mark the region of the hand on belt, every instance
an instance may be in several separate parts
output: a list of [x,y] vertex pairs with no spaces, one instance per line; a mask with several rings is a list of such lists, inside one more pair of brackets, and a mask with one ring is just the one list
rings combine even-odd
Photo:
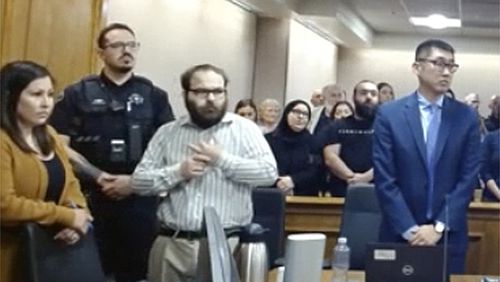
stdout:
[[[190,240],[196,240],[207,237],[205,232],[197,231],[190,231],[176,230],[168,228],[162,227],[159,233],[161,236],[165,236],[175,238],[180,238]],[[232,237],[239,236],[242,228],[240,227],[235,227],[231,228],[227,228],[223,230],[226,236],[226,238]]]

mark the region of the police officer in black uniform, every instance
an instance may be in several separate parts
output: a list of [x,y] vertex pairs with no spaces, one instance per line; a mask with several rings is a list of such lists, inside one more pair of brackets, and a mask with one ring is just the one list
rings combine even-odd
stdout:
[[115,278],[117,282],[135,282],[146,278],[148,257],[151,245],[156,234],[157,222],[156,213],[158,201],[156,197],[145,197],[135,195],[122,199],[108,192],[110,188],[129,185],[130,175],[141,158],[148,142],[158,127],[174,118],[166,92],[156,87],[148,79],[132,74],[139,45],[132,30],[127,25],[115,23],[108,26],[102,30],[97,41],[99,54],[104,63],[104,67],[100,75],[91,75],[65,89],[63,98],[55,107],[51,122],[59,133],[69,138],[71,147],[102,171],[93,178],[81,178],[82,186],[89,193],[92,212],[95,218],[95,232],[104,269]]

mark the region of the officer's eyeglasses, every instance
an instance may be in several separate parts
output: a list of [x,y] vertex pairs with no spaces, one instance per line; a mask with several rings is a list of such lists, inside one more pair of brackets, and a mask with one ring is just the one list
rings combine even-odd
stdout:
[[448,63],[442,60],[433,60],[422,58],[416,60],[419,62],[427,62],[432,64],[438,71],[443,72],[445,69],[446,68],[451,72],[449,73],[454,73],[458,70],[459,66],[458,64],[454,63]]
[[305,111],[303,111],[296,109],[292,109],[291,112],[293,114],[297,117],[300,118],[307,118],[309,117],[309,113]]
[[187,90],[189,91],[199,98],[207,98],[211,93],[214,97],[215,98],[221,98],[225,95],[227,90],[222,88],[208,89],[202,88],[198,88],[200,89],[191,89]]
[[104,46],[104,48],[119,49],[124,49],[128,47],[129,48],[133,50],[137,50],[140,46],[140,43],[136,41],[132,41],[124,42],[118,41],[116,42],[110,43]]

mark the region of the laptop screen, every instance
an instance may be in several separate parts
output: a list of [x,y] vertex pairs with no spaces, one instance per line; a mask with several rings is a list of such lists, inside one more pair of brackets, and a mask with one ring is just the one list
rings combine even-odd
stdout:
[[445,271],[444,267],[444,248],[441,246],[411,246],[407,244],[383,243],[375,243],[367,245],[367,253],[365,269],[366,275],[366,282],[402,282],[443,281]]

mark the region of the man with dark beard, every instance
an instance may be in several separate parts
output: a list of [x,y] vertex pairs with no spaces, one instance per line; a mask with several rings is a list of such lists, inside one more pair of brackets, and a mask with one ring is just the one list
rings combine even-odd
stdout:
[[79,177],[83,187],[90,196],[90,206],[95,219],[95,232],[104,270],[118,282],[134,282],[146,278],[148,254],[157,231],[156,209],[158,201],[157,197],[144,197],[135,195],[124,198],[113,191],[130,185],[130,175],[141,158],[147,144],[159,126],[174,119],[166,92],[153,85],[148,79],[136,75],[132,72],[139,47],[133,31],[127,25],[115,23],[108,26],[101,31],[97,40],[98,53],[104,64],[101,74],[88,76],[65,89],[63,99],[56,105],[51,121],[52,125],[69,141],[71,146],[77,153],[68,148],[74,168],[80,173]]
[[158,214],[161,224],[160,234],[153,245],[150,256],[149,281],[156,282],[196,281],[197,257],[199,246],[199,239],[205,236],[201,233],[203,210],[204,206],[213,206],[220,218],[228,239],[229,244],[233,250],[237,242],[237,237],[232,237],[235,230],[250,223],[253,215],[251,192],[255,186],[271,186],[278,177],[276,162],[270,149],[260,130],[254,122],[227,111],[227,77],[222,69],[208,64],[193,66],[181,75],[181,81],[184,99],[189,115],[180,117],[177,121],[162,126],[152,139],[143,158],[133,174],[131,189],[123,189],[119,192],[125,195],[132,193],[143,195],[157,195],[165,192],[166,196],[159,207]]
[[371,147],[372,149],[373,122],[376,110],[379,103],[379,96],[377,86],[374,82],[367,80],[363,80],[354,86],[353,98],[355,109],[355,114],[342,120],[336,121],[319,133],[317,140],[320,150],[323,150],[325,164],[331,172],[327,180],[327,185],[330,192],[333,196],[344,197],[348,184],[365,183],[369,183],[373,180],[372,158]]

